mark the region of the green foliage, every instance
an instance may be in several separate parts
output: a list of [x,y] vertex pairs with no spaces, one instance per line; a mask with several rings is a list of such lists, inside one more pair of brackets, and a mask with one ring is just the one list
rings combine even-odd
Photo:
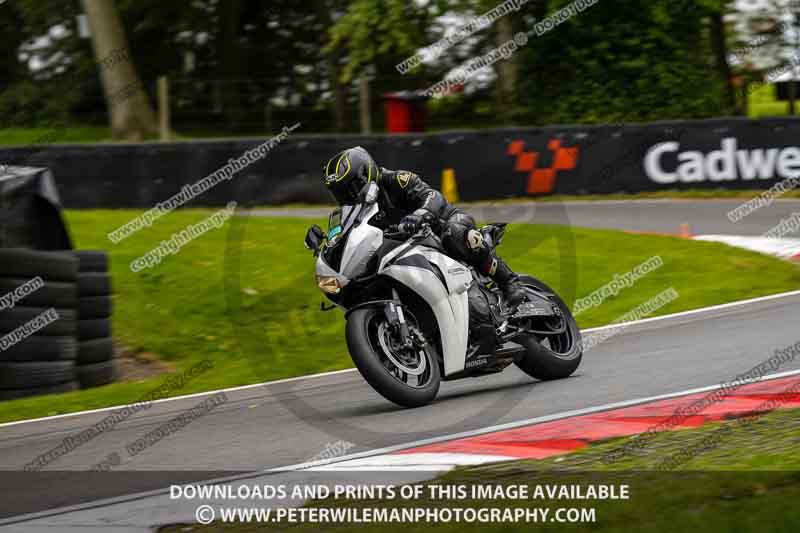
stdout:
[[[443,78],[450,69],[497,46],[497,22],[445,51],[438,59],[402,76],[394,67],[423,47],[434,43],[453,27],[442,22],[441,15],[477,16],[500,4],[502,0],[321,0],[309,3],[292,0],[249,0],[166,2],[159,0],[118,0],[117,5],[129,40],[133,61],[152,98],[157,76],[170,76],[174,124],[180,133],[188,133],[181,125],[198,129],[248,133],[294,121],[303,122],[305,131],[332,131],[335,104],[344,119],[343,130],[355,128],[358,102],[356,79],[365,74],[371,79],[373,124],[381,126],[381,93],[391,91],[424,89]],[[540,37],[534,36],[507,61],[515,61],[519,75],[511,105],[495,97],[495,80],[467,95],[447,98],[453,102],[431,104],[430,129],[507,125],[509,120],[519,125],[614,122],[707,117],[729,114],[733,111],[720,106],[726,82],[717,67],[711,47],[709,14],[726,12],[732,4],[727,0],[602,0]],[[0,121],[17,126],[36,127],[56,123],[106,124],[105,105],[89,41],[78,37],[75,19],[81,8],[75,0],[20,0],[0,4],[0,26],[7,44],[0,55]],[[515,32],[532,30],[536,22],[569,4],[572,0],[529,0],[521,10],[505,15]],[[56,29],[65,30],[43,47],[31,52],[45,67],[32,74],[15,56],[26,44]],[[333,93],[334,78],[343,81],[338,101]],[[741,41],[728,24],[728,43]],[[499,64],[488,68],[497,73]]]
[[[603,1],[539,37],[533,38],[521,53],[524,73],[518,92],[521,122],[541,124],[566,123],[626,122],[684,118],[698,118],[711,115],[718,109],[724,83],[714,75],[712,58],[707,42],[701,8],[687,11],[692,1],[676,2],[668,0],[627,0],[615,3],[612,10]],[[550,2],[549,14],[568,2]]]
[[414,53],[418,48],[427,44],[424,39],[423,23],[427,21],[425,8],[406,0],[352,0],[345,12],[330,29],[330,49],[344,46],[348,49],[349,60],[343,71],[342,78],[346,81],[353,79],[365,66],[376,63],[380,58],[388,55],[397,62]]

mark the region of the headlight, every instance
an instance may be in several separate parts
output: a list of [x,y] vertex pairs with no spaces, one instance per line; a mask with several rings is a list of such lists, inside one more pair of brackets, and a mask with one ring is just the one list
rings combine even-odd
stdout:
[[341,286],[339,281],[336,277],[330,276],[321,276],[317,275],[317,280],[318,286],[321,291],[327,294],[338,294],[341,290]]

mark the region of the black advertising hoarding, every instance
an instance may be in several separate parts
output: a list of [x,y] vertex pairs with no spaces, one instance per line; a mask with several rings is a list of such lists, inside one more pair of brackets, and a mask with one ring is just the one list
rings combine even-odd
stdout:
[[[557,194],[597,194],[684,189],[766,189],[781,179],[800,174],[800,121],[793,119],[716,119],[712,120],[590,126],[568,126],[414,134],[362,136],[301,135],[302,126],[268,153],[265,158],[239,171],[233,178],[216,186],[188,205],[221,206],[233,199],[245,205],[330,202],[321,183],[321,166],[336,151],[359,144],[371,151],[380,165],[388,168],[413,170],[438,187],[444,170],[453,168],[462,201],[469,201]],[[65,206],[74,208],[107,207],[148,208],[178,192],[183,185],[194,183],[265,140],[258,139],[228,141],[102,145],[63,145],[0,149],[0,164],[19,162],[52,168]]]

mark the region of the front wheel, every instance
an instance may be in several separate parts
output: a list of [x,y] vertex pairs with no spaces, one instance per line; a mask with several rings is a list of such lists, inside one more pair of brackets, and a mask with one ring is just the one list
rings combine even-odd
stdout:
[[[369,307],[355,310],[348,318],[346,328],[346,339],[350,355],[360,373],[373,389],[390,401],[404,407],[418,407],[430,403],[437,395],[441,379],[436,350],[429,341],[425,347],[407,348],[400,346],[388,323],[382,309]],[[412,313],[406,312],[406,317],[410,326],[418,327]]]
[[565,327],[562,333],[547,336],[529,335],[522,336],[514,341],[525,347],[526,353],[523,359],[516,363],[519,368],[532,377],[542,380],[550,380],[566,378],[572,374],[578,367],[582,358],[581,334],[576,322],[570,310],[564,301],[548,286],[539,280],[528,276],[520,276],[520,283],[548,294],[549,299],[559,307]]

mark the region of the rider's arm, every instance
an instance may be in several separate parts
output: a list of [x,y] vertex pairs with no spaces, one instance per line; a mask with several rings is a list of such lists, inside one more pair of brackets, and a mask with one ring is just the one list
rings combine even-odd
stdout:
[[390,192],[395,198],[402,199],[396,203],[431,224],[436,224],[448,203],[440,192],[432,188],[417,175],[406,171],[396,171],[389,182]]

